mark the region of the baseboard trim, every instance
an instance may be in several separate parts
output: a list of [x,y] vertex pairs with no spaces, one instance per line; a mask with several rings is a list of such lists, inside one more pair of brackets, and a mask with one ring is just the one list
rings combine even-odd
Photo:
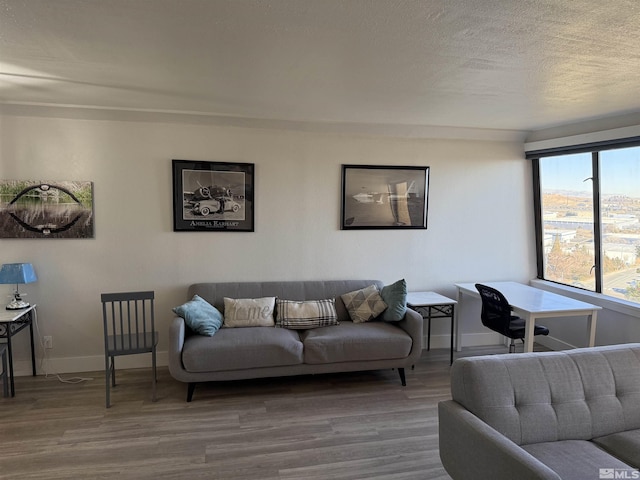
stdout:
[[[105,367],[105,360],[103,355],[97,356],[73,357],[50,357],[40,358],[36,357],[36,373],[39,375],[48,375],[77,373],[99,371],[104,371]],[[148,353],[138,355],[129,355],[116,358],[115,362],[117,369],[124,369],[147,368],[151,368],[151,357]],[[32,375],[32,368],[30,360],[19,360],[14,362],[14,376],[27,376]],[[168,351],[157,351],[157,366],[168,366]]]
[[[104,371],[104,356],[71,357],[54,357],[36,358],[36,371],[38,375],[49,375]],[[463,347],[488,346],[502,344],[503,336],[490,332],[484,333],[463,334],[461,341]],[[149,354],[123,356],[116,359],[116,367],[120,369],[151,368],[151,359]],[[553,350],[563,350],[577,348],[574,346],[552,337],[540,337],[536,337],[536,342]],[[14,376],[28,376],[32,374],[30,360],[16,360],[14,364]],[[431,349],[450,348],[450,335],[431,335]],[[158,351],[157,356],[157,365],[164,367],[168,365],[168,351]],[[427,339],[426,334],[423,339],[423,350],[427,348]]]
[[[501,335],[489,331],[486,333],[463,334],[461,340],[462,346],[464,347],[487,346],[500,344],[504,340]],[[431,337],[431,348],[450,348],[451,342],[451,336],[447,334],[436,335],[432,334]],[[426,350],[427,346],[427,336],[424,334],[423,341],[423,349]]]
[[550,336],[538,336],[535,338],[535,342],[552,350],[556,351],[565,350],[569,350],[577,348],[576,346],[563,341],[557,338]]

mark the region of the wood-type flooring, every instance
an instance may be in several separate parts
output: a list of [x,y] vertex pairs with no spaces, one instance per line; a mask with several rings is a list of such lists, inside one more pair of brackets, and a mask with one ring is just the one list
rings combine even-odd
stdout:
[[[112,408],[105,409],[104,372],[93,372],[80,375],[94,379],[75,384],[62,383],[55,376],[17,377],[15,398],[0,398],[0,479],[20,480],[25,479],[137,479],[304,480],[402,480],[449,479],[439,460],[437,403],[450,397],[448,350],[438,349],[424,353],[415,369],[406,371],[407,387],[401,386],[397,371],[389,370],[199,384],[192,403],[186,403],[186,385],[174,380],[165,367],[158,370],[158,402],[151,402],[150,369],[117,370],[118,386],[112,390]],[[463,350],[458,356],[507,352],[505,347],[483,347]]]

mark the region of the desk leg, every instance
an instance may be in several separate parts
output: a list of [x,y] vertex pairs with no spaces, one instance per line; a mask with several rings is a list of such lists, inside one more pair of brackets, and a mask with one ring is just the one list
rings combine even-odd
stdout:
[[14,375],[13,366],[12,343],[11,338],[11,325],[7,325],[7,351],[9,367],[8,372],[10,384],[10,396],[15,397]]
[[597,321],[597,310],[593,310],[589,316],[588,314],[588,346],[591,347],[595,346],[596,323]]
[[524,352],[533,352],[534,335],[535,323],[535,317],[531,315],[527,315],[525,319],[525,329],[524,348]]
[[[460,352],[462,348],[461,343],[461,336],[459,326],[459,322],[458,313],[460,309],[456,308],[454,312],[453,324],[455,332],[455,343],[456,351]],[[458,288],[457,293],[457,303],[459,307],[461,305],[461,301],[462,293],[460,288]]]
[[456,310],[454,305],[451,305],[451,335],[450,356],[450,366],[453,362],[454,352],[454,341],[455,319]]
[[36,377],[36,362],[35,357],[34,340],[33,317],[33,312],[29,312],[30,318],[29,316],[30,336],[31,355],[32,367],[32,375]]
[[428,314],[427,319],[428,323],[427,332],[427,351],[430,351],[430,345],[431,329],[432,311],[432,307],[428,305],[427,310]]

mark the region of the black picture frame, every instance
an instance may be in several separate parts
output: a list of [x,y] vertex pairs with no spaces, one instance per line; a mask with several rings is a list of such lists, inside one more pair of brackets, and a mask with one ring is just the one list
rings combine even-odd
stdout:
[[429,166],[356,165],[342,165],[342,191],[341,230],[376,229],[427,229],[429,178]]
[[241,232],[254,232],[254,175],[255,165],[251,163],[241,163],[206,161],[180,160],[172,159],[173,188],[174,231]]

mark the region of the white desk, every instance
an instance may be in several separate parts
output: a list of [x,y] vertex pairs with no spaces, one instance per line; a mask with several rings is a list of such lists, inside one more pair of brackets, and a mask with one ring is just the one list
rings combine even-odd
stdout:
[[[588,346],[595,346],[595,337],[597,312],[601,307],[567,297],[515,282],[478,282],[500,291],[507,299],[513,309],[514,313],[525,320],[525,339],[524,352],[533,352],[534,328],[536,320],[542,318],[572,316],[587,316]],[[463,283],[455,284],[458,290],[458,302],[461,302],[463,295],[468,295],[480,298],[474,283]],[[456,338],[458,349],[460,349],[460,334],[456,320]]]

